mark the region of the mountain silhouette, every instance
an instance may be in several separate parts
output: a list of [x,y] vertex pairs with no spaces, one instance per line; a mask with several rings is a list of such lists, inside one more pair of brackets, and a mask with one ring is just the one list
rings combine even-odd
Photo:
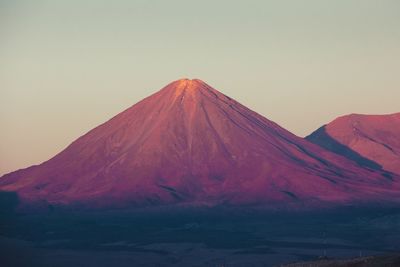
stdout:
[[374,168],[382,168],[388,171],[400,174],[400,113],[385,115],[369,115],[353,114],[340,117],[328,124],[322,127],[310,135],[306,139],[338,154],[340,154],[353,160],[364,166],[368,166]]
[[273,122],[254,112],[199,80],[182,79],[171,83],[158,92],[134,105],[76,140],[63,151],[44,163],[4,175],[0,180],[0,191],[17,192],[20,202],[26,205],[40,205],[44,203],[57,206],[82,207],[91,209],[141,207],[173,205],[196,206],[257,206],[271,208],[309,208],[358,203],[393,201],[399,200],[399,180],[397,176],[387,176],[385,172],[368,168],[362,168],[357,164],[294,135]]

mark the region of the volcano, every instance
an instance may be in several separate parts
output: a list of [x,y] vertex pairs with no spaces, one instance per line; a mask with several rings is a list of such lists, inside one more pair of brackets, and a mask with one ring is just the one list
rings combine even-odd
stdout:
[[361,167],[357,164],[292,134],[275,123],[252,111],[198,79],[182,79],[171,83],[158,92],[129,108],[76,140],[63,151],[44,163],[5,175],[0,180],[0,190],[17,193],[22,204],[29,205],[47,204],[54,206],[83,207],[92,209],[140,207],[173,205],[196,206],[257,206],[273,208],[284,207],[319,207],[357,203],[390,201],[399,200],[399,176],[389,176],[383,171]]
[[400,113],[385,115],[369,115],[353,114],[340,117],[317,130],[309,136],[306,139],[334,152],[340,154],[361,164],[378,167],[395,173],[400,174]]

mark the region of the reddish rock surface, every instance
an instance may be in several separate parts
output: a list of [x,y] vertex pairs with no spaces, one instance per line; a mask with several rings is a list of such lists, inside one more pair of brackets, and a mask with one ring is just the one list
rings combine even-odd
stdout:
[[399,180],[396,176],[389,178],[382,172],[365,169],[350,161],[296,136],[199,80],[182,79],[171,83],[155,94],[145,99],[79,138],[59,154],[42,164],[8,174],[0,178],[0,190],[17,192],[22,203],[49,203],[55,205],[77,205],[89,208],[103,208],[156,206],[170,204],[204,206],[225,205],[229,206],[253,205],[269,207],[318,207],[348,203],[392,201],[399,200]]
[[[386,115],[368,115],[352,114],[338,118],[312,134],[308,139],[324,146],[330,138],[349,148],[363,157],[378,164],[384,169],[395,173],[400,174],[400,113]],[[325,134],[320,134],[318,139],[318,131]]]

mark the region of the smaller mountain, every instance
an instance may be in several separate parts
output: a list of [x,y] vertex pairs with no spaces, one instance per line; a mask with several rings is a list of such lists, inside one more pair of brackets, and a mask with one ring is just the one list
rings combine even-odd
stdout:
[[391,172],[400,174],[400,113],[385,115],[370,115],[352,114],[340,117],[318,129],[310,135],[306,137],[307,140],[319,145],[331,151],[344,156],[356,162],[363,167],[368,167],[374,169],[384,169]]

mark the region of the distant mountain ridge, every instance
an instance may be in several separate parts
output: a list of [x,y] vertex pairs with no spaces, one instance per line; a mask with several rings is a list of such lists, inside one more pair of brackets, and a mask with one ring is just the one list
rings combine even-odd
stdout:
[[298,137],[273,122],[254,112],[200,80],[182,79],[171,83],[158,92],[134,105],[76,140],[64,150],[51,159],[39,165],[7,174],[0,179],[0,190],[17,193],[22,205],[46,205],[103,209],[176,205],[203,206],[253,206],[294,209],[366,203],[397,202],[400,198],[399,176],[388,176],[386,172],[370,168],[362,168],[353,162]]
[[388,171],[400,174],[400,113],[385,115],[369,115],[353,114],[340,117],[309,135],[306,139],[323,147],[331,151],[344,156],[355,161],[364,166],[368,166],[374,168],[384,169]]

